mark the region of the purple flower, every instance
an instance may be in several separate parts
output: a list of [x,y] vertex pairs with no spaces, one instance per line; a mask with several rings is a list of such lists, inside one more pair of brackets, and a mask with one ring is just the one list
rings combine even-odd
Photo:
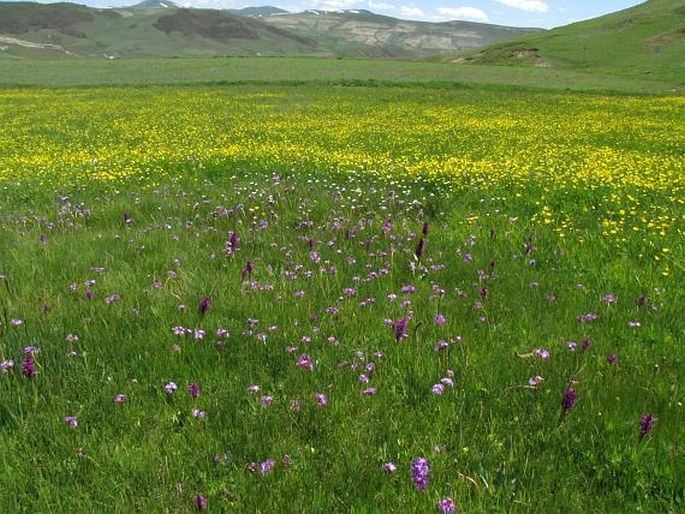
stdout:
[[643,415],[639,420],[640,434],[640,439],[641,439],[649,435],[658,420],[653,413],[649,412]]
[[420,259],[423,255],[425,250],[425,241],[423,237],[422,236],[419,241],[415,250],[415,253],[416,257]]
[[443,384],[439,383],[440,384],[434,384],[432,387],[432,393],[435,395],[442,395],[444,391],[445,387]]
[[240,238],[236,232],[231,232],[229,240],[226,244],[225,252],[229,256],[236,252],[239,248]]
[[609,354],[606,359],[609,364],[613,366],[614,365],[616,364],[618,359],[616,354]]
[[551,356],[548,350],[544,348],[538,348],[533,351],[534,355],[542,359],[547,359]]
[[208,504],[207,500],[204,495],[200,494],[197,494],[195,498],[195,502],[196,506],[199,511],[204,510],[207,508]]
[[529,386],[535,388],[539,385],[545,380],[543,377],[538,375],[538,376],[531,377],[528,382]]
[[191,412],[193,416],[193,417],[200,418],[204,418],[206,414],[206,412],[202,410],[195,408],[193,408]]
[[255,384],[248,386],[248,392],[252,394],[257,394],[259,391],[260,393],[261,388],[259,385]]
[[115,397],[115,402],[119,404],[122,404],[126,402],[127,400],[127,396],[124,394],[117,394]]
[[253,270],[253,266],[251,262],[252,261],[246,261],[245,265],[244,266],[241,271],[241,272],[244,278],[246,276],[250,277]]
[[10,320],[10,324],[14,326],[19,326],[23,324],[23,320],[18,318],[13,318]]
[[65,416],[63,419],[64,423],[68,425],[73,428],[77,428],[78,424],[78,420],[76,416]]
[[401,288],[401,292],[405,294],[411,294],[415,292],[416,290],[415,286],[411,285],[406,285]]
[[412,475],[415,487],[422,492],[428,485],[428,477],[430,473],[430,469],[428,461],[423,457],[418,457],[412,462],[411,469]]
[[23,359],[21,367],[23,373],[27,378],[31,379],[35,376],[37,372],[34,359],[30,356]]
[[448,497],[444,497],[437,502],[436,506],[439,511],[444,514],[454,514],[456,511],[456,506],[452,498]]
[[267,459],[267,460],[261,463],[260,466],[260,471],[262,475],[265,475],[269,473],[275,467],[276,463],[276,461],[272,459]]
[[597,314],[592,312],[588,313],[577,316],[577,320],[579,323],[583,323],[595,321],[597,318]]
[[434,350],[435,352],[439,352],[449,347],[449,342],[448,342],[444,340],[441,340],[435,345]]
[[173,326],[172,329],[173,334],[179,336],[183,336],[191,332],[188,328],[181,326]]
[[454,382],[452,378],[448,377],[445,377],[441,379],[440,382],[443,386],[450,387],[454,387]]
[[396,341],[400,341],[406,338],[408,334],[407,333],[408,318],[405,316],[394,322],[393,321],[393,326],[394,336]]
[[601,298],[601,302],[603,303],[610,304],[616,303],[617,299],[613,294],[607,294]]
[[393,462],[387,462],[383,464],[382,470],[387,473],[393,473],[396,471],[397,467]]
[[444,325],[446,322],[447,324],[447,319],[444,315],[440,314],[436,315],[434,320],[437,325]]
[[191,397],[195,399],[199,397],[200,393],[200,386],[196,383],[192,383],[187,386],[187,390]]
[[314,393],[314,398],[316,402],[319,407],[326,407],[328,404],[328,396],[323,393]]
[[168,382],[164,387],[165,392],[168,394],[173,394],[178,388],[178,386],[173,382]]
[[112,294],[105,298],[105,303],[108,304],[112,304],[118,302],[120,299],[120,295],[116,294]]
[[314,369],[314,363],[310,356],[306,354],[302,354],[298,359],[296,363],[297,366],[305,369],[309,371],[313,371]]
[[40,349],[36,347],[32,346],[24,347],[23,354],[33,356],[39,353],[40,353]]
[[377,390],[377,389],[373,387],[369,387],[369,388],[364,389],[363,394],[366,396],[373,396],[376,394]]
[[261,397],[260,400],[263,406],[270,406],[273,402],[274,399],[273,396],[269,395],[265,395]]
[[566,412],[575,406],[578,400],[576,390],[573,388],[568,388],[565,392],[562,401],[562,407],[564,412]]
[[206,297],[203,297],[200,301],[198,306],[198,310],[199,314],[203,315],[207,313],[211,307],[212,303],[210,298]]
[[14,366],[14,361],[12,360],[5,360],[1,362],[0,363],[0,373],[6,373],[12,370]]
[[424,222],[422,228],[422,234],[423,236],[427,236],[429,231],[429,226],[428,222]]

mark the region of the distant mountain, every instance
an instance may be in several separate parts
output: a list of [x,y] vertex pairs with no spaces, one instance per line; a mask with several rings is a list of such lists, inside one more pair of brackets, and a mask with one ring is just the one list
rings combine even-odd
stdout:
[[320,10],[310,10],[300,13],[281,14],[262,18],[265,23],[320,41],[322,45],[334,48],[336,53],[341,55],[360,56],[416,57],[453,51],[480,47],[495,42],[538,32],[542,29],[516,28],[462,21],[436,23],[402,20],[375,14],[367,10],[325,11]]
[[169,0],[145,0],[130,7],[123,8],[97,9],[70,3],[41,4],[32,2],[0,2],[0,56],[27,57],[87,57],[104,56],[108,58],[146,56],[279,55],[346,56],[369,56],[411,58],[475,47],[507,38],[529,34],[536,29],[521,29],[465,22],[431,23],[400,20],[361,10],[336,12],[314,11],[292,14],[275,7],[254,7],[231,11],[221,10],[180,8]]
[[227,10],[231,13],[242,16],[257,17],[261,17],[286,14],[290,12],[276,7],[268,6],[262,6],[260,7],[247,7],[240,9]]
[[448,59],[462,63],[476,63],[527,66],[540,66],[605,72],[614,74],[639,75],[660,75],[685,85],[685,2],[681,0],[649,0],[634,7],[597,18],[572,24],[545,32],[494,44],[474,52],[466,52]]
[[134,5],[129,8],[134,9],[161,9],[174,8],[178,6],[172,1],[161,0],[143,0],[143,1]]

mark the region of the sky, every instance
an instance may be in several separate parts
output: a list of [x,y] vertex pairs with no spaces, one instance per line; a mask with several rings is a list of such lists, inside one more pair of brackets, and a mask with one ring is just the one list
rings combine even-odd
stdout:
[[[507,26],[552,28],[595,17],[643,3],[644,0],[174,0],[177,5],[181,6],[203,8],[239,8],[249,6],[271,5],[295,12],[306,10],[326,10],[363,9],[397,18],[438,22],[453,20],[473,21]],[[77,3],[98,7],[115,7],[135,4],[140,0],[67,0]]]

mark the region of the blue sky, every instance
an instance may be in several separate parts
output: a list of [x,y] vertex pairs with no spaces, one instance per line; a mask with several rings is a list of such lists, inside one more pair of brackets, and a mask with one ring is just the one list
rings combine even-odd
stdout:
[[[307,9],[322,10],[362,9],[399,18],[432,21],[463,20],[514,26],[551,28],[594,17],[640,4],[644,0],[174,0],[178,5],[211,8],[235,8],[248,6],[273,5],[294,12]],[[75,2],[98,7],[130,5],[140,0],[70,0]]]

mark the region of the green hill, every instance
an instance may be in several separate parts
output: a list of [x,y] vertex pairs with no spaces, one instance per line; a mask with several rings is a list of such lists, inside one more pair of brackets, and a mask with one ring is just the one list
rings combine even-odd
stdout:
[[454,62],[526,66],[536,66],[628,75],[649,75],[683,84],[685,79],[685,4],[682,0],[650,0],[635,7],[590,20],[576,23],[545,32],[506,42],[493,44],[478,52],[465,53],[456,57]]

